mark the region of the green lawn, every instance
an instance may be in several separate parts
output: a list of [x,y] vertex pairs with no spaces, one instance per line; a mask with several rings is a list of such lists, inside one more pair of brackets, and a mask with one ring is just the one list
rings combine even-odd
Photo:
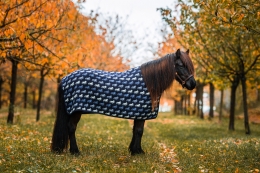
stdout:
[[163,172],[182,172],[186,173],[201,172],[221,172],[225,173],[236,172],[259,172],[260,168],[260,126],[251,124],[252,135],[245,135],[242,120],[236,120],[236,131],[230,133],[227,129],[228,120],[224,120],[222,124],[217,123],[217,119],[211,121],[205,120],[201,120],[194,116],[174,116],[170,114],[160,114],[156,120],[146,121],[145,129],[142,144],[144,150],[147,151],[145,155],[130,156],[128,149],[132,134],[132,128],[131,121],[122,119],[112,118],[100,115],[83,115],[77,130],[77,137],[81,155],[77,157],[67,153],[60,155],[52,154],[49,149],[54,119],[53,115],[43,112],[40,122],[35,123],[35,117],[34,112],[21,110],[19,118],[15,119],[15,125],[7,125],[5,117],[0,119],[0,172],[90,172],[137,172],[135,173],[148,172],[154,173]]

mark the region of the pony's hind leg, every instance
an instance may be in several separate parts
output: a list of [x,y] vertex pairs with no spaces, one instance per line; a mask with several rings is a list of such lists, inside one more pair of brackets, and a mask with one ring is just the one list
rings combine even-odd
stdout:
[[76,131],[77,125],[81,117],[81,113],[77,112],[70,115],[70,118],[68,124],[69,135],[70,145],[70,153],[74,155],[78,155],[79,154],[79,150],[77,144],[75,133]]
[[131,142],[129,148],[129,152],[130,150],[131,155],[139,154],[143,154],[145,153],[142,149],[141,145],[141,141],[144,129],[144,126],[145,120],[134,120],[133,133],[132,141]]

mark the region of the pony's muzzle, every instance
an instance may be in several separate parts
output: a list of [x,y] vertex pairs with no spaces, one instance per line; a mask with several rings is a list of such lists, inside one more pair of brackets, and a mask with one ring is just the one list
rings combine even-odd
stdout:
[[189,90],[193,90],[196,86],[196,81],[193,76],[191,77],[187,80],[183,86],[184,87],[188,89]]

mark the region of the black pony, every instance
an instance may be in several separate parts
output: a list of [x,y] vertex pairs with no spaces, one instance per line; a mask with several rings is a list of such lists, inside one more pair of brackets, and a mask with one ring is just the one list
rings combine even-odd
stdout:
[[191,60],[189,56],[189,51],[181,52],[178,48],[177,53],[169,54],[159,59],[142,64],[140,67],[133,68],[124,72],[109,72],[92,69],[80,69],[64,77],[59,86],[59,101],[57,114],[53,132],[51,148],[52,152],[60,153],[67,149],[68,145],[68,141],[70,141],[70,150],[71,154],[79,154],[79,151],[76,140],[75,133],[77,126],[82,114],[103,114],[108,116],[131,119],[134,119],[133,135],[129,148],[132,155],[137,154],[144,153],[141,146],[141,140],[143,133],[145,120],[153,119],[157,117],[160,98],[163,91],[170,87],[175,78],[181,85],[189,90],[195,89],[196,83],[194,76],[194,68]]

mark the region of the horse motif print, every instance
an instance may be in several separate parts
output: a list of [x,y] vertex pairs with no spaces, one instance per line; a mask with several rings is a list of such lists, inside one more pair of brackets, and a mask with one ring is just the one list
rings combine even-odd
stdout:
[[[124,72],[110,72],[94,69],[81,69],[74,72],[68,75],[62,79],[61,84],[66,107],[67,114],[71,114],[78,111],[86,114],[93,113],[104,114],[104,115],[128,119],[137,119],[144,120],[153,119],[157,117],[158,111],[158,106],[152,109],[150,94],[146,86],[141,73],[140,67],[136,67],[131,69]],[[157,101],[159,105],[159,97]]]

